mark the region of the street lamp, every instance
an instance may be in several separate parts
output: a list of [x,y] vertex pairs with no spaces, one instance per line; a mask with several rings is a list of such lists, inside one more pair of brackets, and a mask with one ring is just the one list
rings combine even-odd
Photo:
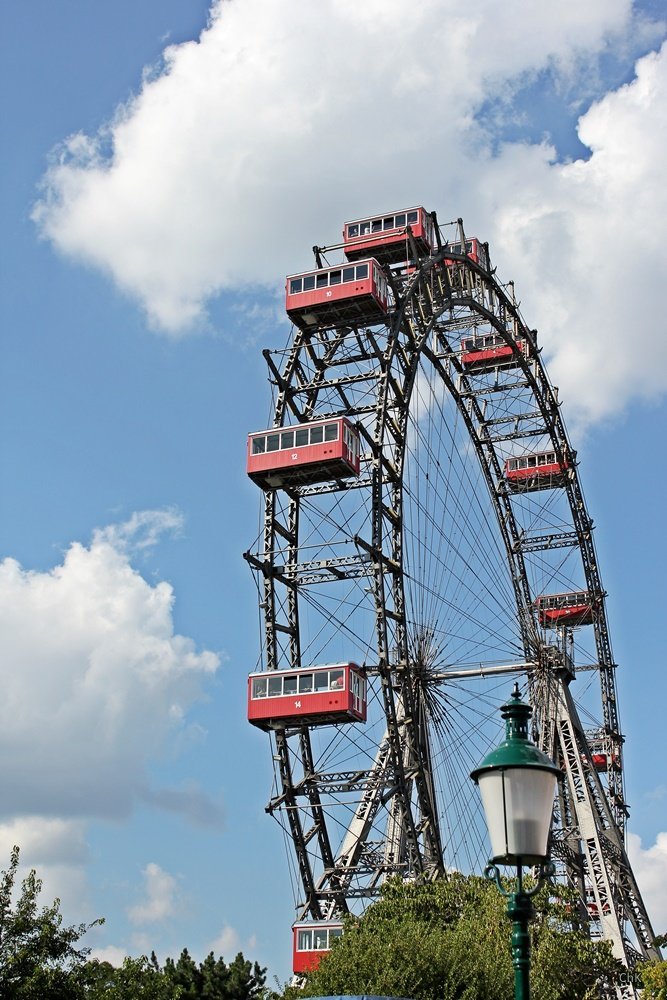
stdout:
[[[506,738],[495,750],[491,751],[470,775],[479,786],[491,843],[492,856],[484,875],[494,881],[508,901],[507,914],[512,921],[512,956],[515,975],[515,1000],[529,1000],[530,939],[528,925],[534,914],[531,898],[555,870],[548,859],[548,839],[556,785],[560,772],[551,759],[534,745],[528,735],[528,721],[532,713],[531,707],[521,701],[517,683],[510,699],[500,710],[506,722]],[[516,891],[507,893],[501,882],[498,864],[516,866],[517,873]],[[539,867],[537,884],[530,890],[524,890],[522,866]]]

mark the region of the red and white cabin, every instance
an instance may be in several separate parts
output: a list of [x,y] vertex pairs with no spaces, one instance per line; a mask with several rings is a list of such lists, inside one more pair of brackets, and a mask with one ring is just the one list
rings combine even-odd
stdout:
[[356,325],[363,324],[371,325],[386,322],[389,310],[392,304],[386,277],[376,259],[369,258],[358,262],[288,276],[286,280],[286,311],[291,321],[303,331],[316,326]]
[[[589,918],[594,921],[598,920],[600,917],[600,913],[594,890],[592,886],[586,887],[586,904]],[[610,912],[610,905],[608,900],[602,900],[602,913],[607,916]]]
[[540,625],[545,628],[554,628],[562,626],[570,627],[593,624],[593,602],[588,591],[551,595],[541,595],[535,601]]
[[310,921],[294,923],[293,928],[293,971],[295,975],[311,971],[317,967],[323,955],[330,951],[334,940],[343,934],[343,924],[335,921]]
[[611,765],[613,769],[618,770],[620,769],[620,759],[618,754],[614,753],[610,755],[603,752],[596,752],[591,754],[591,762],[595,770],[599,772],[606,772],[607,770],[609,758],[611,758]]
[[515,345],[507,343],[499,333],[490,333],[461,340],[461,363],[464,369],[478,373],[494,370],[498,368],[509,368],[518,366],[519,354],[530,357],[530,349],[528,343],[524,340],[517,340]]
[[[455,254],[459,255],[464,254],[476,263],[488,270],[488,255],[485,245],[478,238],[473,238],[465,241],[465,249],[463,249],[461,241],[448,242],[445,248]],[[460,262],[450,258],[446,257],[443,262],[448,265],[453,265]]]
[[371,256],[383,264],[399,263],[413,258],[414,254],[407,232],[409,226],[419,255],[427,256],[433,253],[437,245],[433,217],[422,206],[388,215],[371,217],[345,223],[343,230],[344,254],[349,261]]
[[310,725],[325,725],[366,721],[367,706],[366,677],[361,667],[354,663],[340,663],[296,670],[264,671],[251,674],[248,679],[248,722],[266,731],[287,726]]
[[322,482],[334,479],[358,476],[360,468],[360,451],[359,432],[345,416],[288,427],[276,428],[250,434],[247,443],[247,475],[263,489],[276,489]]
[[569,464],[567,459],[561,462],[554,451],[550,451],[512,457],[505,462],[505,479],[509,489],[513,493],[536,491],[561,487],[567,482],[569,473]]
[[599,908],[595,896],[593,888],[588,887],[586,890],[586,906],[589,918],[594,921],[599,919]]

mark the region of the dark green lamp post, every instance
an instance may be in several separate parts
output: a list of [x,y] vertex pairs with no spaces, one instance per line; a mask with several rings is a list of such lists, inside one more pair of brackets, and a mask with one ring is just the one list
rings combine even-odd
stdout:
[[[530,940],[528,926],[534,914],[531,898],[554,870],[548,859],[548,840],[556,786],[560,773],[549,757],[537,748],[528,737],[528,723],[533,709],[521,701],[517,683],[509,702],[501,707],[502,716],[506,721],[506,739],[480,763],[470,776],[479,786],[491,843],[492,858],[485,871],[486,877],[494,880],[508,901],[507,914],[512,921],[512,953],[515,976],[515,1000],[529,1000]],[[498,864],[516,866],[516,890],[510,893],[503,889]],[[526,891],[523,886],[523,866],[539,867],[539,876],[534,888]]]

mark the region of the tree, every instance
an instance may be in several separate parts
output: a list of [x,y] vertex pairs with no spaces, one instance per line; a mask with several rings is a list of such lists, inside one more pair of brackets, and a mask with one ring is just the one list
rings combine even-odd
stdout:
[[199,968],[189,954],[188,949],[184,948],[176,963],[170,958],[166,959],[164,970],[165,976],[168,982],[179,989],[178,995],[185,1000],[197,1000],[201,996],[202,978]]
[[226,1000],[255,1000],[264,994],[264,990],[266,979],[266,968],[260,967],[258,963],[246,960],[240,951],[227,968]]
[[182,993],[179,988],[169,981],[153,956],[149,959],[144,956],[138,958],[125,957],[121,967],[117,968],[106,962],[90,962],[86,1000],[180,1000]]
[[[667,961],[654,961],[641,964],[638,970],[641,983],[643,986],[643,1000],[667,1000]],[[663,939],[662,944],[667,943]]]
[[[386,883],[381,899],[370,907],[362,918],[347,918],[344,934],[316,969],[307,976],[303,989],[286,988],[285,999],[342,994],[372,994],[401,996],[424,1000],[502,1000],[514,994],[510,947],[511,925],[505,914],[505,901],[494,885],[482,878],[454,873],[434,883],[404,883],[397,879]],[[578,918],[575,894],[563,887],[550,886],[539,893],[535,900],[538,917],[531,926],[532,954],[531,984],[535,1000],[581,1000],[599,996],[600,989],[613,984],[622,971],[607,942],[592,942]]]
[[120,968],[90,958],[90,948],[76,947],[84,934],[103,920],[71,926],[64,925],[59,900],[40,909],[37,902],[43,885],[33,869],[23,881],[16,905],[12,904],[19,864],[19,847],[13,847],[9,869],[0,873],[0,1000],[259,1000],[264,991],[266,970],[244,958],[240,952],[229,966],[212,952],[198,965],[184,948],[176,963],[168,957],[162,969],[153,953],[150,957],[126,958]]
[[0,996],[5,1000],[77,1000],[84,997],[89,975],[88,955],[89,949],[75,947],[88,929],[102,922],[65,926],[60,911],[60,902],[57,898],[51,905],[39,909],[37,901],[43,885],[33,868],[23,880],[16,905],[12,904],[19,864],[19,848],[15,846],[12,851],[9,868],[0,873]]
[[221,957],[216,959],[212,951],[198,967],[185,948],[176,962],[169,958],[165,962],[165,975],[168,981],[181,990],[180,997],[184,1000],[255,1000],[263,993],[266,976],[266,969],[261,968],[257,962],[251,963],[239,952],[233,962],[227,965]]
[[216,958],[212,951],[200,965],[193,960],[186,948],[176,961],[168,957],[162,970],[153,952],[149,960],[144,956],[138,959],[126,958],[121,968],[115,968],[107,963],[91,963],[91,979],[86,996],[87,1000],[254,1000],[263,992],[265,972],[256,962],[254,966],[239,953],[234,961],[228,967],[221,957]]

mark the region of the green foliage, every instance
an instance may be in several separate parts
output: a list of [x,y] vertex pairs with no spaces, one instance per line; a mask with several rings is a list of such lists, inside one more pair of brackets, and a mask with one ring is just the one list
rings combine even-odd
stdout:
[[[644,963],[638,967],[639,974],[643,988],[643,1000],[667,1000],[667,961],[655,961]],[[663,939],[662,944],[667,943]]]
[[164,973],[168,982],[179,989],[177,995],[185,1000],[201,996],[201,979],[197,965],[184,948],[176,964],[171,958],[167,958],[164,969]]
[[137,959],[126,957],[121,967],[117,968],[106,962],[90,962],[89,983],[86,995],[87,1000],[177,1000],[182,995],[166,978],[153,956],[150,960],[143,956]]
[[121,968],[115,968],[107,963],[90,963],[94,967],[86,1000],[254,1000],[263,992],[265,972],[257,963],[253,965],[239,954],[229,966],[212,952],[198,965],[184,948],[177,961],[168,957],[162,970],[153,952],[150,958],[126,958]]
[[65,926],[60,911],[60,900],[40,909],[37,901],[43,885],[33,869],[23,880],[17,902],[12,903],[19,864],[19,850],[16,846],[12,851],[9,869],[0,873],[0,1000],[259,1000],[264,993],[266,970],[246,960],[240,952],[229,966],[212,952],[198,965],[184,948],[177,962],[167,959],[162,969],[155,957],[126,958],[120,968],[88,958],[90,949],[77,947],[77,943],[90,928],[103,922]]
[[[287,987],[284,1000],[340,994],[374,994],[410,997],[416,1000],[505,1000],[515,992],[510,946],[511,924],[506,915],[506,902],[495,885],[482,878],[454,873],[434,883],[403,883],[399,880],[387,882],[381,899],[367,910],[363,918],[347,920],[344,933],[316,970],[309,974],[302,989]],[[586,1000],[599,995],[600,985],[613,984],[622,971],[608,943],[593,943],[573,916],[576,911],[573,893],[561,887],[551,887],[551,899],[543,889],[534,900],[539,917],[531,925],[532,954],[531,985],[534,1000]]]
[[166,961],[164,970],[165,978],[179,991],[176,995],[184,1000],[255,1000],[263,993],[266,976],[266,970],[244,958],[239,952],[233,962],[227,965],[221,957],[216,959],[212,951],[199,966],[195,963],[185,948],[176,963],[170,957]]
[[16,904],[12,902],[19,865],[19,847],[13,847],[9,869],[0,873],[0,996],[5,1000],[76,1000],[85,996],[89,972],[88,949],[75,946],[90,927],[100,923],[65,926],[60,911],[60,903],[57,898],[51,906],[37,907],[42,884],[33,870],[23,879]]

